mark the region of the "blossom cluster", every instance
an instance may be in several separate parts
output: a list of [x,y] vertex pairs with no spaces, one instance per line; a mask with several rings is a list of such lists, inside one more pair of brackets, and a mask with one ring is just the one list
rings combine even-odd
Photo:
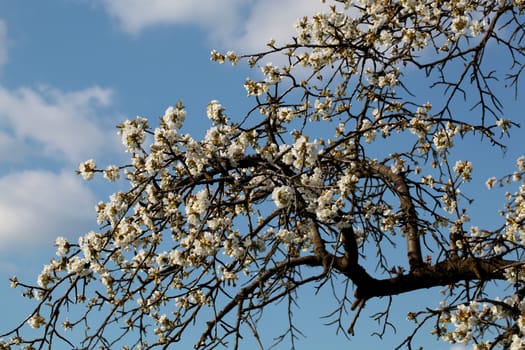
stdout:
[[[412,99],[404,66],[423,70],[425,79],[437,79],[436,85],[452,85],[452,94],[463,91],[466,80],[461,73],[456,84],[441,79],[446,64],[458,58],[461,71],[466,58],[477,59],[477,46],[497,35],[490,26],[503,11],[523,10],[523,1],[503,2],[453,0],[435,1],[339,0],[325,12],[298,20],[296,37],[282,48],[272,40],[268,45],[271,52],[247,56],[211,51],[212,61],[236,64],[242,59],[260,69],[261,78],[246,78],[244,88],[257,105],[241,118],[230,115],[218,99],[208,102],[203,117],[211,123],[201,140],[183,132],[187,113],[182,101],[165,109],[157,123],[140,116],[120,123],[117,130],[130,158],[128,164],[99,167],[92,158],[80,164],[77,171],[87,181],[99,173],[110,182],[125,178],[130,188],[114,193],[95,207],[100,231],[89,231],[75,242],[59,236],[56,240],[56,257],[46,265],[26,295],[41,302],[39,309],[26,320],[29,327],[39,328],[60,318],[53,299],[63,308],[78,303],[87,307],[86,318],[61,323],[69,330],[85,323],[92,310],[108,311],[111,324],[115,313],[122,317],[124,333],[153,324],[156,345],[177,341],[202,309],[210,308],[217,319],[207,323],[215,327],[208,335],[234,324],[225,315],[238,306],[238,325],[251,320],[245,315],[282,297],[309,279],[299,269],[301,262],[310,267],[321,261],[327,279],[350,260],[365,254],[378,258],[376,273],[389,277],[406,273],[403,267],[392,268],[389,254],[400,241],[409,246],[421,238],[436,259],[499,258],[521,254],[525,241],[525,157],[518,158],[516,171],[501,179],[489,178],[487,187],[515,185],[516,190],[507,192],[503,227],[489,231],[469,224],[468,206],[462,203],[464,184],[473,180],[473,163],[464,159],[450,164],[456,147],[467,134],[481,134],[495,144],[493,128],[508,134],[513,122],[497,116],[493,125],[458,119],[451,111],[453,102],[441,106]],[[499,341],[517,350],[525,344],[525,301],[517,292],[504,300],[471,301],[438,309],[438,334],[448,341],[474,345],[480,349],[492,346],[484,330],[491,325],[504,334]],[[525,285],[525,269],[514,265],[498,272],[513,288]],[[437,74],[420,58],[435,50]],[[264,57],[283,52],[285,59],[282,65],[262,61]],[[138,348],[146,343],[145,331],[139,330]],[[55,290],[67,290],[64,298],[52,299]],[[339,232],[352,226],[355,238]],[[481,108],[491,109],[482,92]],[[416,267],[430,266],[433,255]],[[507,335],[505,322],[517,325]],[[21,286],[16,278],[11,279],[13,287]],[[406,142],[395,142],[397,137],[406,137]],[[104,337],[96,332],[90,339]],[[453,94],[444,98],[456,102]],[[222,343],[219,335],[213,341]]]
[[[522,297],[515,294],[502,300],[500,299],[488,300],[483,302],[473,301],[467,304],[461,304],[455,307],[445,307],[441,313],[438,320],[440,327],[436,332],[445,340],[452,343],[469,344],[474,338],[478,332],[482,333],[489,326],[496,328],[506,329],[505,323],[510,319],[516,326],[516,332],[507,337],[499,337],[499,341],[481,341],[474,344],[473,349],[480,350],[490,349],[497,345],[502,346],[514,350],[521,350],[525,345],[525,302]],[[454,329],[451,331],[447,330],[450,325]]]
[[[525,347],[525,299],[521,288],[525,285],[525,268],[519,264],[505,268],[504,275],[509,285],[514,287],[515,293],[502,300],[497,298],[493,300],[484,299],[480,301],[474,300],[464,304],[460,304],[455,307],[444,307],[439,319],[440,327],[436,332],[449,342],[467,344],[477,339],[474,349],[490,349],[497,345],[517,350]],[[521,156],[516,162],[517,170],[501,179],[491,178],[487,181],[487,187],[492,188],[498,181],[501,186],[507,186],[513,183],[517,184],[517,191],[512,194],[508,191],[506,196],[508,201],[501,213],[505,218],[504,229],[493,232],[472,225],[468,236],[457,243],[459,247],[479,256],[496,255],[501,256],[525,246],[525,182],[525,170],[524,161],[525,157]],[[481,342],[488,328],[498,329],[501,334],[497,339],[497,343],[491,340]],[[470,168],[468,162],[458,161],[454,170],[460,174]],[[455,230],[459,230],[463,222],[459,222]],[[491,238],[496,235],[496,239]]]

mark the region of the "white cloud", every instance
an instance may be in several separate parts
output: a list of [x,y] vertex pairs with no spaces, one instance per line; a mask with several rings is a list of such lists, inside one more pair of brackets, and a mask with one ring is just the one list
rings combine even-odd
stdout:
[[7,34],[7,26],[5,22],[5,21],[0,19],[0,66],[4,65],[7,63],[8,59],[8,53]]
[[229,33],[229,37],[218,38],[227,46],[229,42],[234,44],[236,49],[248,52],[255,52],[265,48],[265,44],[272,38],[276,40],[278,44],[284,44],[290,41],[291,37],[296,35],[296,31],[294,25],[301,17],[314,15],[319,12],[327,10],[327,5],[322,3],[318,0],[259,0],[249,9],[249,16],[243,19],[238,25],[243,28],[242,35],[238,36],[234,33]]
[[60,235],[67,236],[83,234],[82,230],[92,223],[95,216],[94,207],[96,202],[93,195],[78,176],[72,172],[62,172],[57,174],[52,172],[31,170],[32,171],[14,172],[0,178],[0,252],[10,249],[34,248],[42,244],[50,247],[53,243],[55,237]]
[[103,5],[107,12],[118,20],[123,30],[131,34],[136,34],[148,27],[163,24],[193,24],[202,25],[206,27],[213,27],[217,25],[229,26],[239,7],[245,1],[241,0],[201,0],[197,1],[193,0],[151,0],[147,1],[139,0],[101,0]]
[[105,130],[98,124],[96,119],[99,108],[111,104],[111,90],[98,87],[93,87],[78,91],[65,93],[49,87],[43,87],[39,89],[21,88],[13,91],[0,87],[0,125],[3,129],[0,133],[0,145],[5,147],[0,153],[0,159],[4,160],[8,157],[15,159],[23,158],[28,152],[28,144],[32,144],[31,152],[57,160],[65,160],[71,163],[77,163],[89,157],[95,156],[108,147],[108,143],[116,141],[115,130]]
[[15,137],[6,132],[0,131],[0,161],[5,165],[6,163],[17,164],[21,164],[28,155],[30,153],[28,147],[22,143],[17,141]]
[[[0,252],[15,249],[34,248],[41,244],[51,247],[56,236],[60,235],[76,237],[90,224],[95,222],[94,206],[96,202],[93,193],[74,172],[78,163],[92,157],[99,158],[122,149],[114,127],[106,127],[100,117],[100,111],[111,104],[112,90],[94,87],[72,92],[64,92],[48,87],[34,89],[25,87],[10,91],[0,85],[0,160],[2,164],[0,175]],[[47,168],[61,166],[66,170],[49,171],[38,169],[42,163]]]
[[117,19],[122,29],[126,32],[132,34],[137,34],[149,27],[170,24],[189,24],[198,26],[207,31],[213,46],[220,45],[223,49],[230,48],[245,52],[261,50],[271,37],[282,42],[286,41],[295,34],[294,23],[301,17],[305,15],[311,15],[328,8],[326,4],[322,4],[319,0],[253,0],[249,1],[233,0],[202,0],[198,1],[190,0],[152,0],[148,1],[136,0],[100,0],[108,13]]

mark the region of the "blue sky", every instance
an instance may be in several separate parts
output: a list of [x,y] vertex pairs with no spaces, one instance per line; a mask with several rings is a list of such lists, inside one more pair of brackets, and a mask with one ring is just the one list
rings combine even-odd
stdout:
[[[231,115],[242,114],[252,102],[247,99],[242,83],[247,75],[254,74],[242,65],[235,68],[210,62],[209,55],[211,49],[233,49],[239,52],[257,52],[272,37],[282,41],[294,34],[293,24],[299,16],[316,12],[323,7],[318,0],[148,0],[48,0],[0,1],[0,223],[0,307],[12,315],[10,320],[0,319],[0,330],[20,319],[28,306],[16,290],[9,289],[8,278],[15,274],[27,281],[34,281],[42,266],[54,253],[53,243],[56,236],[61,235],[72,239],[96,227],[94,205],[114,190],[102,181],[84,182],[74,172],[80,162],[93,157],[100,164],[118,163],[126,159],[114,126],[125,119],[139,115],[153,119],[162,114],[165,108],[182,99],[188,110],[187,130],[198,135],[203,134],[207,121],[205,114],[206,104],[213,99],[219,99]],[[320,310],[308,315],[308,307],[303,307],[310,320],[304,322],[307,334],[309,327],[317,332],[301,342],[300,349],[316,348],[322,344],[334,346],[368,344],[370,348],[384,348],[380,340],[369,337],[370,329],[366,321],[362,334],[349,344],[342,336],[336,337],[330,328],[318,330]],[[517,145],[508,155],[504,164],[513,164]],[[316,305],[324,305],[314,298],[307,295],[306,300]],[[426,301],[424,296],[414,301],[423,305]],[[404,319],[407,311],[399,310],[399,318]],[[487,171],[501,165],[485,165]],[[436,305],[440,300],[434,299],[431,305]]]

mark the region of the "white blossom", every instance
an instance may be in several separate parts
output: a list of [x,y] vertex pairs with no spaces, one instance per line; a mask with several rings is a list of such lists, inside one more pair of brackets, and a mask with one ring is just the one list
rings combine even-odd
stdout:
[[37,329],[46,324],[46,321],[44,317],[39,314],[34,314],[33,316],[29,318],[27,322],[31,328]]
[[113,182],[119,179],[120,177],[120,171],[118,167],[114,165],[109,165],[104,172],[104,178],[106,178],[108,180]]
[[78,173],[82,176],[84,180],[89,180],[93,179],[96,168],[96,165],[93,159],[90,159],[80,164],[78,168]]
[[275,187],[273,191],[272,192],[272,198],[275,204],[278,208],[286,208],[290,207],[293,203],[294,197],[294,189],[289,186],[281,186],[279,187]]
[[55,239],[55,245],[57,248],[56,256],[62,256],[68,254],[70,247],[70,245],[68,241],[64,237],[60,236]]
[[164,127],[169,130],[177,129],[181,128],[186,117],[186,111],[182,108],[182,104],[180,104],[175,107],[170,106],[165,110],[164,114],[161,119]]

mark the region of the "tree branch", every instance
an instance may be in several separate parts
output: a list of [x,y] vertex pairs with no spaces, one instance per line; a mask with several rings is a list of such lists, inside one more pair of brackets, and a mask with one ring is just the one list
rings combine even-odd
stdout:
[[288,269],[304,265],[309,266],[321,266],[322,263],[317,256],[311,255],[283,261],[272,268],[265,271],[262,271],[254,281],[240,290],[232,300],[222,308],[212,321],[208,321],[206,329],[202,334],[199,341],[196,345],[196,348],[206,343],[206,338],[212,338],[212,331],[217,324],[223,320],[225,316],[243,301],[249,299],[249,295],[253,293],[256,289],[262,285],[272,277]]
[[[466,258],[452,258],[436,264],[432,266],[422,267],[407,274],[401,275],[391,278],[380,280],[372,278],[366,283],[362,283],[358,280],[354,281],[356,285],[355,298],[360,299],[367,300],[371,298],[396,295],[416,290],[449,285],[466,280],[505,280],[504,270],[508,267],[524,263],[519,261],[505,260],[498,258],[483,259],[472,257]],[[342,272],[352,278],[352,272]]]
[[394,173],[389,167],[382,164],[373,164],[369,167],[384,179],[392,184],[394,190],[399,197],[400,205],[405,223],[407,248],[407,255],[410,268],[411,271],[419,268],[424,264],[422,256],[419,235],[419,231],[417,223],[418,219],[417,215],[410,192],[403,174],[401,173]]

